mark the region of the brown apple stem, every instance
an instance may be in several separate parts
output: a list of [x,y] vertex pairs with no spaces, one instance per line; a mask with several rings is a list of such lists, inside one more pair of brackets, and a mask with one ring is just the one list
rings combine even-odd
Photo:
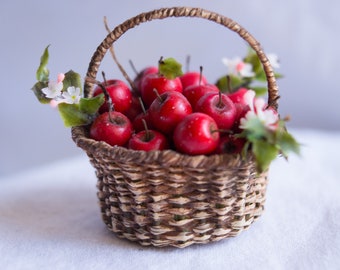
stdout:
[[163,56],[161,56],[158,62],[158,75],[160,76],[161,75],[160,71],[160,67],[163,63],[164,65]]
[[161,96],[159,94],[156,88],[153,89],[153,90],[157,97],[160,101],[161,102],[163,102],[163,100]]
[[219,101],[217,105],[218,108],[223,108],[222,96],[222,92],[220,90],[219,92]]
[[142,121],[146,134],[145,132],[145,140],[148,141],[151,139],[150,130],[149,130],[146,122],[143,118]]
[[202,76],[203,72],[203,66],[200,66],[200,74],[199,81],[199,85],[201,85],[202,78],[203,74]]
[[143,101],[141,97],[138,97],[139,102],[141,106],[142,112],[143,110],[144,115],[146,115],[146,111]]
[[102,71],[103,81],[104,79],[104,84],[100,83],[99,85],[101,88],[105,96],[105,98],[107,102],[109,109],[109,119],[112,123],[113,121],[113,119],[111,117],[111,112],[114,111],[114,103],[113,105],[112,100],[105,86],[107,85],[107,81],[106,78],[105,73],[106,72]]
[[[123,67],[119,62],[117,58],[114,50],[113,45],[112,45],[109,50],[110,50],[110,53],[114,61],[118,67],[124,77],[128,82],[133,90],[134,89],[135,89],[134,83],[133,82]],[[108,24],[106,16],[104,16],[104,25],[108,33],[111,33],[111,31],[109,27],[108,28]]]
[[213,129],[215,130],[211,130],[211,133],[219,132],[220,133],[228,134],[232,134],[234,133],[230,130],[224,129]]
[[190,71],[190,67],[191,57],[190,55],[187,55],[186,60],[186,72],[189,72]]

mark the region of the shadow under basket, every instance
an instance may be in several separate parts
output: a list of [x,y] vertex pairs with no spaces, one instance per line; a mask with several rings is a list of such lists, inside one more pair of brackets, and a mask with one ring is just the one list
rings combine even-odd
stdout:
[[[89,126],[72,127],[72,137],[75,143],[86,152],[96,172],[97,178],[98,196],[103,220],[109,229],[119,237],[135,241],[143,245],[151,245],[159,247],[171,246],[183,248],[192,244],[203,244],[235,236],[250,226],[263,213],[266,194],[267,180],[267,171],[259,175],[256,170],[256,165],[251,154],[244,158],[239,155],[230,155],[226,154],[206,156],[202,155],[196,156],[183,155],[172,150],[154,151],[149,152],[129,150],[123,147],[113,147],[103,142],[93,140],[89,136]],[[257,54],[265,72],[268,84],[268,104],[277,109],[278,90],[272,68],[266,56],[255,38],[236,22],[219,14],[198,8],[176,7],[160,9],[138,15],[117,26],[103,41],[99,46],[92,57],[86,76],[95,80],[101,61],[112,44],[128,30],[144,22],[171,17],[196,17],[206,19],[226,27],[235,32],[249,43]],[[93,84],[86,80],[84,88],[84,97],[91,97],[93,93]]]

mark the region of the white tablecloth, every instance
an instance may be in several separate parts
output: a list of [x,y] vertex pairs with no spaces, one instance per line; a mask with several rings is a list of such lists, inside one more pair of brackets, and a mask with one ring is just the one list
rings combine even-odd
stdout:
[[184,249],[144,247],[118,238],[107,230],[101,219],[96,194],[96,180],[93,169],[89,163],[86,155],[58,162],[39,168],[0,179],[0,269],[121,269],[283,269],[340,269],[340,163],[339,159],[340,141],[340,133],[332,133],[296,130],[291,132],[304,144],[301,158],[294,156],[287,163],[282,157],[273,162],[270,172],[270,180],[267,192],[266,210],[260,219],[247,230],[236,237],[205,245],[194,245]]

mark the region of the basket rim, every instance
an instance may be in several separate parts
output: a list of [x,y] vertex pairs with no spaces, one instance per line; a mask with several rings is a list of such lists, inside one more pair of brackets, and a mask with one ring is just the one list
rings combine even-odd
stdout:
[[238,169],[241,167],[255,167],[255,160],[251,152],[248,152],[246,156],[242,156],[242,154],[228,154],[226,153],[222,154],[200,155],[189,155],[181,153],[171,149],[150,151],[134,150],[121,146],[112,146],[103,141],[97,141],[88,137],[88,127],[86,126],[71,127],[71,132],[72,138],[76,145],[84,150],[88,155],[106,157],[116,161],[126,161],[146,164],[157,163],[160,165],[171,166],[188,166],[198,168],[212,168],[223,167],[223,168],[239,164]]

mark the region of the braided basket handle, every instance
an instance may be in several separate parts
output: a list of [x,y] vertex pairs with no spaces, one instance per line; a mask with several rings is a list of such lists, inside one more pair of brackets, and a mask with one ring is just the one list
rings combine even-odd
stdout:
[[[153,20],[171,17],[195,17],[209,20],[226,27],[235,32],[249,44],[251,48],[255,51],[263,67],[266,76],[268,88],[268,104],[277,110],[279,97],[278,92],[278,88],[272,67],[267,57],[263,51],[259,42],[246,30],[236,22],[229,18],[214,12],[199,8],[181,7],[174,7],[172,8],[163,8],[140,14],[127,20],[113,29],[112,33],[109,33],[96,50],[91,59],[86,76],[90,78],[95,79],[101,62],[108,49],[126,32],[130,29],[142,23]],[[93,84],[86,80],[84,87],[84,93],[86,98],[92,95],[91,89],[93,88]]]

